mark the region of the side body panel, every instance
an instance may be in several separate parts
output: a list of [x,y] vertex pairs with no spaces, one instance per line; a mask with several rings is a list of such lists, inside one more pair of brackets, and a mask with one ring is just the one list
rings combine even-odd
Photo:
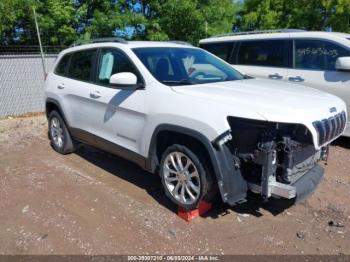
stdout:
[[125,148],[139,154],[144,153],[140,146],[143,139],[143,134],[146,118],[146,113],[145,103],[147,95],[145,90],[134,90],[136,91],[115,89],[97,85],[93,85],[91,88],[93,93],[98,93],[100,97],[93,97],[89,99],[89,110],[93,134]]
[[287,72],[288,72],[287,68],[271,67],[254,66],[244,65],[233,64],[232,66],[237,70],[242,73],[246,75],[256,77],[270,79],[274,80],[287,81]]
[[91,124],[89,116],[89,112],[90,104],[89,106],[91,84],[75,80],[60,76],[50,72],[47,77],[46,84],[46,96],[50,98],[55,99],[60,104],[61,108],[64,112],[65,117],[67,122],[70,127],[82,129],[89,131],[91,131]]

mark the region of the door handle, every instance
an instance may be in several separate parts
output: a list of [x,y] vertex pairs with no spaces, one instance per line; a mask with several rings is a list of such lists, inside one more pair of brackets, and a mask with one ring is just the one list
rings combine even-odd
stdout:
[[64,89],[65,87],[64,83],[60,83],[62,84],[58,84],[57,87],[59,89]]
[[288,80],[294,82],[303,82],[304,80],[305,79],[299,76],[295,76],[297,77],[289,77]]
[[90,97],[95,98],[100,98],[101,96],[100,92],[98,91],[94,91],[90,93]]
[[269,74],[268,77],[271,79],[278,80],[283,78],[283,76],[282,76],[277,73],[273,74]]

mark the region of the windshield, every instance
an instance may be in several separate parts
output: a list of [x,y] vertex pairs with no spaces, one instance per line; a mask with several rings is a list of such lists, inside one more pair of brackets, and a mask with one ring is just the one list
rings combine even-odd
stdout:
[[216,82],[239,80],[244,79],[243,75],[236,71],[230,66],[213,55],[200,49],[191,48],[157,47],[151,48],[134,48],[133,51],[156,79],[162,83],[168,85],[185,85],[200,84]]

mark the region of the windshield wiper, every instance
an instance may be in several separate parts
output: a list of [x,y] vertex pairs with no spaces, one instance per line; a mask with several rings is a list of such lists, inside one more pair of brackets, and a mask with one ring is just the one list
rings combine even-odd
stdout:
[[182,85],[190,85],[197,84],[197,83],[192,81],[188,79],[183,79],[181,80],[165,80],[161,81],[162,83],[167,84]]
[[254,77],[246,74],[242,76],[244,77],[242,78],[247,79],[254,79]]

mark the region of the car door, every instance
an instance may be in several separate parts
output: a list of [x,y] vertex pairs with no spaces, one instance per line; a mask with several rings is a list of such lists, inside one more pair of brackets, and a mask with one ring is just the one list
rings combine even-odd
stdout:
[[92,119],[94,128],[93,133],[99,140],[99,146],[117,154],[121,153],[115,151],[119,148],[124,156],[128,158],[124,149],[137,153],[142,152],[141,147],[141,143],[143,130],[146,116],[145,111],[146,90],[142,89],[134,90],[125,89],[118,87],[112,86],[108,83],[111,75],[123,72],[130,72],[135,74],[138,79],[138,83],[143,84],[142,77],[134,65],[125,53],[118,49],[114,48],[102,48],[99,52],[99,61],[97,66],[95,84],[91,86],[90,95],[90,118]]
[[60,101],[65,112],[65,116],[72,131],[74,136],[80,133],[79,130],[91,131],[91,123],[89,115],[90,88],[92,84],[92,75],[94,62],[96,58],[97,49],[90,49],[73,52],[63,58],[64,59],[69,58],[68,66],[64,73],[62,71],[56,79],[57,93],[61,98]]
[[271,79],[276,80],[286,80],[288,63],[289,63],[288,58],[287,49],[288,51],[288,40],[251,40],[247,41],[241,41],[237,49],[233,54],[232,61],[233,67],[244,74],[249,75],[255,77]]
[[[336,59],[339,57],[350,56],[350,50],[347,49],[330,41],[313,39],[294,39],[294,64],[293,68],[288,70],[288,81],[312,87],[335,95],[343,99],[346,103],[348,107],[348,112],[350,112],[350,72],[342,71],[337,71],[335,68]],[[347,133],[350,135],[350,121],[348,123]],[[349,120],[349,114],[348,116],[348,122]]]

